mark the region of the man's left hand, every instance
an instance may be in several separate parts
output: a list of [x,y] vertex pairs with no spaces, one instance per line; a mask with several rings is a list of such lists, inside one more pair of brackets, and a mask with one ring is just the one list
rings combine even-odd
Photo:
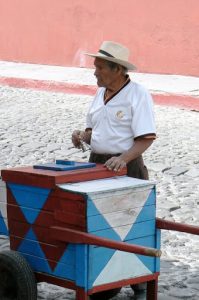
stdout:
[[111,170],[117,172],[118,172],[124,168],[126,167],[126,163],[120,156],[118,157],[113,157],[106,161],[106,163],[104,165],[108,168],[106,169]]

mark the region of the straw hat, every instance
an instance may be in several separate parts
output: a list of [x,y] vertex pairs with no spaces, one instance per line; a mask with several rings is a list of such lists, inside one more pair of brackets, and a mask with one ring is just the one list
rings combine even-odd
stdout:
[[98,52],[99,53],[94,54],[90,53],[85,53],[86,55],[99,58],[113,62],[114,62],[125,67],[129,70],[135,70],[136,68],[134,65],[129,62],[129,49],[122,45],[118,43],[111,41],[104,41],[101,46]]

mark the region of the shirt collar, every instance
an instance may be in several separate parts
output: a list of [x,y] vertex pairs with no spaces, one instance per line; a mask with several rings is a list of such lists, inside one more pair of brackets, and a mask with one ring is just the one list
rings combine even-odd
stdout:
[[106,104],[114,97],[127,85],[129,85],[127,84],[131,81],[129,76],[127,73],[126,78],[126,80],[122,86],[123,87],[121,87],[113,94],[108,98],[105,99],[106,91],[105,89],[104,98],[104,104]]

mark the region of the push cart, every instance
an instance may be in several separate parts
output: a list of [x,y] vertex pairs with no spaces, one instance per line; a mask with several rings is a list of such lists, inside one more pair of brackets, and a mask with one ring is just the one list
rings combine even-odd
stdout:
[[171,229],[199,234],[198,227],[175,224],[156,218],[156,190],[155,183],[126,176],[126,170],[116,173],[108,170],[102,165],[64,161],[57,161],[53,164],[47,164],[9,169],[1,171],[2,179],[0,190],[0,234],[8,236],[10,241],[10,250],[0,252],[0,299],[37,300],[37,282],[46,282],[71,289],[76,290],[76,300],[87,300],[108,299],[118,293],[123,286],[143,283],[147,283],[146,299],[151,300],[157,299],[158,278],[160,270],[160,229]]

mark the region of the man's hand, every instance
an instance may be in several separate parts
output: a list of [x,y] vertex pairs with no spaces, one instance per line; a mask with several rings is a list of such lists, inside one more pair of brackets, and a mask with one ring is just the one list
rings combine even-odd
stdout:
[[104,165],[109,169],[107,170],[112,170],[116,172],[118,172],[124,168],[126,167],[126,162],[119,156],[117,157],[113,157],[106,161],[106,163]]
[[74,132],[73,130],[72,137],[72,142],[75,147],[80,149],[81,147],[81,131],[79,130],[75,130]]
[[82,149],[82,142],[84,142],[88,144],[90,144],[91,135],[92,131],[91,130],[87,131],[85,131],[75,130],[72,134],[72,142],[75,147],[80,149],[81,147]]

